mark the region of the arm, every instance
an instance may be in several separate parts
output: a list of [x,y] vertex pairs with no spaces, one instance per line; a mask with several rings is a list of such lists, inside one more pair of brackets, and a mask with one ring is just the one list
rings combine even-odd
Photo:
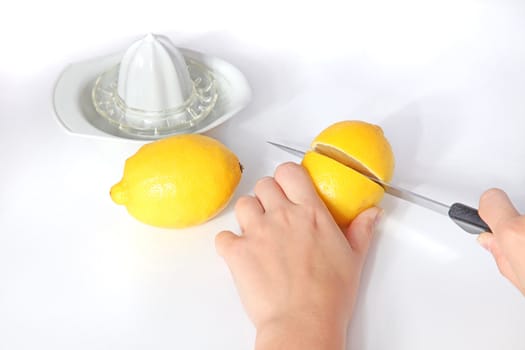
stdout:
[[243,196],[237,201],[235,210],[242,234],[238,236],[228,231],[220,232],[215,239],[218,252],[225,260],[231,271],[244,306],[257,331],[256,350],[339,350],[345,348],[346,333],[356,298],[361,273],[375,224],[382,210],[376,208],[370,208],[357,217],[345,231],[341,231],[318,196],[305,170],[297,164],[287,163],[277,167],[274,177],[267,177],[258,181],[255,187],[255,196]]
[[525,215],[520,215],[504,192],[498,189],[492,189],[485,192],[480,199],[479,214],[492,230],[493,234],[487,233],[481,234],[478,238],[479,243],[492,254],[501,273],[515,286],[525,295]]

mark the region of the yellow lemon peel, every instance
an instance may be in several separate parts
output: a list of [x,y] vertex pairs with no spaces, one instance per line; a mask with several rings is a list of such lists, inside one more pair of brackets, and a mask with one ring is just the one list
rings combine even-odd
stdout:
[[203,135],[193,134],[184,134],[170,137],[144,145],[131,157],[126,160],[122,180],[111,188],[110,195],[114,202],[125,206],[130,214],[140,221],[157,227],[182,228],[200,224],[214,217],[227,205],[240,181],[242,168],[236,155],[224,145],[215,139]]
[[317,191],[339,226],[346,227],[362,211],[378,204],[384,195],[384,188],[361,174],[364,174],[385,181],[389,181],[393,175],[395,161],[391,147],[382,130],[379,126],[362,121],[344,121],[333,124],[325,129],[312,141],[311,146],[312,151],[306,153],[302,163],[312,179]]

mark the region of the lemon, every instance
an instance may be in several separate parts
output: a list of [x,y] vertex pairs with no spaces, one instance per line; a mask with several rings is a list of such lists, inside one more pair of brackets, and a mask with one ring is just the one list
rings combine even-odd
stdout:
[[305,154],[302,164],[309,174],[317,191],[337,223],[345,228],[362,211],[379,203],[384,194],[384,188],[361,174],[364,174],[385,181],[389,181],[393,175],[395,161],[391,147],[382,130],[379,126],[362,121],[342,121],[328,127],[315,137],[311,144],[311,150]]
[[392,177],[394,169],[394,158],[391,147],[382,130],[379,126],[362,121],[357,121],[342,121],[334,124],[328,127],[319,134],[312,142],[311,147],[318,152],[327,155],[348,166],[368,175],[384,181],[389,181]]
[[242,168],[236,155],[220,142],[212,138],[196,134],[184,134],[170,137],[144,145],[131,157],[126,160],[122,180],[111,188],[110,195],[114,202],[125,206],[130,214],[141,222],[159,227],[180,228],[201,224],[218,214],[228,203],[240,181]]

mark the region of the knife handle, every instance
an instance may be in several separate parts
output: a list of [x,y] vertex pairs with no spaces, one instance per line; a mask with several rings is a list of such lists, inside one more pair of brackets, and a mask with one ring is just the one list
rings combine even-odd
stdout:
[[455,203],[451,205],[448,213],[449,217],[464,230],[469,233],[474,234],[479,234],[485,232],[492,232],[487,224],[480,217],[477,209],[471,207],[461,203]]

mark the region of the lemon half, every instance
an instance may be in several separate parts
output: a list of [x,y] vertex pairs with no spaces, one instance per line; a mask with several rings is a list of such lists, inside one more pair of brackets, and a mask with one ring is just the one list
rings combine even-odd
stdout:
[[311,143],[311,151],[306,153],[303,159],[302,164],[309,174],[319,195],[331,213],[338,225],[345,227],[362,211],[378,204],[384,195],[384,188],[361,174],[367,175],[385,181],[389,181],[393,175],[395,161],[391,146],[380,127],[363,121],[343,121],[334,124],[322,131]]
[[114,202],[125,206],[130,214],[141,222],[159,227],[180,228],[201,224],[215,216],[227,205],[240,181],[242,168],[236,155],[220,142],[212,138],[196,134],[185,134],[167,138],[144,145],[131,157],[126,160],[122,180],[111,188],[110,195]]

